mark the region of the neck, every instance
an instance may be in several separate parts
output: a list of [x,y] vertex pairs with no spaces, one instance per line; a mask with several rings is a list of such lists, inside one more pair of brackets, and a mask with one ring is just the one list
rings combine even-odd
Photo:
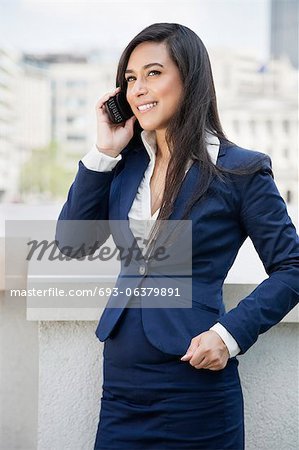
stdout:
[[169,148],[166,142],[165,135],[165,130],[157,130],[155,131],[156,135],[156,142],[157,146],[156,159],[160,160],[161,161],[169,161],[170,157],[170,153]]

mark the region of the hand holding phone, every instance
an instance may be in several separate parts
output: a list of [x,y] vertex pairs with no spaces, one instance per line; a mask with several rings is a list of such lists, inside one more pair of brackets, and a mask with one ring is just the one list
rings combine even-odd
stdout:
[[133,137],[134,129],[134,123],[136,119],[125,97],[125,94],[121,92],[119,87],[113,91],[106,94],[96,103],[97,127],[97,139],[96,143],[98,150],[110,156],[115,157],[121,152]]
[[109,98],[109,99],[105,104],[109,117],[112,122],[117,124],[125,121],[133,116],[133,112],[128,102],[127,101],[126,96],[123,91],[119,91],[115,96]]

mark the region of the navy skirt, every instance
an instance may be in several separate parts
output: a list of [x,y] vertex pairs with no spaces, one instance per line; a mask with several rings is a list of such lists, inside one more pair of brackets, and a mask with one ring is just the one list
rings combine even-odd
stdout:
[[226,367],[218,372],[205,369],[196,369],[187,362],[180,361],[180,356],[165,353],[151,345],[144,333],[142,323],[142,310],[138,307],[125,309],[113,333],[104,343],[103,376],[103,388],[98,427],[94,450],[188,450],[221,450],[225,449],[244,450],[244,416],[243,399],[238,370],[238,359],[230,358]]

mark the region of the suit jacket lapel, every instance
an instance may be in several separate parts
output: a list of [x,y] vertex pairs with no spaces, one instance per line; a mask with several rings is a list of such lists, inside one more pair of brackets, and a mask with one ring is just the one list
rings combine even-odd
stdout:
[[127,220],[129,211],[136,195],[139,185],[141,182],[144,175],[146,169],[149,163],[149,156],[146,150],[143,145],[142,145],[129,156],[124,169],[121,173],[120,195],[119,210],[119,220]]
[[191,166],[186,174],[182,183],[176,199],[173,206],[173,211],[168,219],[176,220],[180,220],[183,216],[184,211],[186,207],[186,204],[190,199],[192,195],[194,187],[197,183],[198,178],[200,175],[200,168],[196,160]]
[[[140,144],[139,148],[134,149],[131,154],[127,157],[128,159],[124,168],[120,175],[121,176],[120,185],[119,218],[119,220],[127,220],[129,211],[134,200],[139,186],[149,162],[149,156],[143,144]],[[173,213],[171,214],[170,219],[179,220],[183,215],[186,203],[192,195],[194,187],[195,186],[200,175],[200,167],[195,161],[188,171],[183,181],[176,200],[175,200]],[[218,163],[220,158],[225,155],[227,146],[222,140],[220,144],[217,162]]]
[[222,140],[220,138],[220,143],[218,155],[217,162],[217,166],[218,164],[218,159],[222,157],[226,154],[227,147],[231,146],[229,145],[231,144],[226,143]]
[[[186,206],[192,196],[194,191],[194,187],[197,185],[199,177],[201,176],[201,169],[198,163],[195,161],[191,166],[186,174],[179,191],[176,199],[174,203],[174,208],[172,213],[169,218],[173,220],[180,220],[183,216]],[[220,158],[224,156],[226,152],[226,145],[220,141],[220,145],[218,154],[217,163],[218,164]]]

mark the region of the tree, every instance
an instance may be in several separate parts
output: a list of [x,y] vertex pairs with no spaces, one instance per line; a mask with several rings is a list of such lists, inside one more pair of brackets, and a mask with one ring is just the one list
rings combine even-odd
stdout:
[[56,142],[52,142],[46,147],[33,149],[30,157],[21,168],[19,183],[21,196],[24,199],[30,197],[34,197],[52,200],[64,198],[74,177],[74,172],[66,167],[65,161],[60,157],[61,153]]

